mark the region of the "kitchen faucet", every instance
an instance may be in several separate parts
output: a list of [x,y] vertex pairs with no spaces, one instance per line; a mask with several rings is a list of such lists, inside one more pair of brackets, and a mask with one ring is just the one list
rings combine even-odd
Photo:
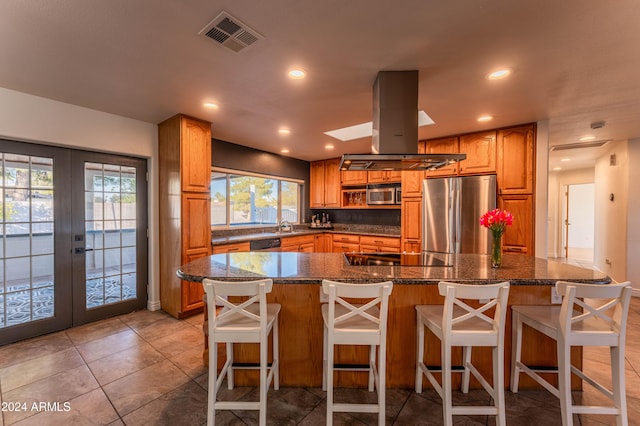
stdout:
[[292,232],[292,227],[289,221],[282,219],[279,223],[280,231],[283,232]]

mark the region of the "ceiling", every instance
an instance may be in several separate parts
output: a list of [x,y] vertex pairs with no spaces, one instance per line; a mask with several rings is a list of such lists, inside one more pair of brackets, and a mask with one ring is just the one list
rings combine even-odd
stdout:
[[[370,151],[370,137],[343,143],[323,134],[327,131],[372,120],[372,85],[379,70],[419,70],[419,105],[436,123],[419,130],[421,139],[537,121],[549,120],[549,145],[577,143],[582,136],[591,135],[598,140],[623,140],[640,137],[640,3],[636,0],[519,0],[401,1],[392,4],[386,0],[315,1],[283,0],[259,1],[149,0],[3,0],[0,4],[0,87],[15,90],[156,124],[179,112],[211,121],[214,138],[276,153],[286,147],[291,157],[314,160]],[[263,38],[237,54],[198,33],[223,10],[260,34]],[[486,74],[503,66],[514,69],[509,79],[488,81]],[[308,74],[304,80],[290,80],[286,73],[291,67],[302,67]],[[586,159],[564,162],[563,168],[592,164],[593,154]],[[490,123],[478,123],[476,118],[487,113],[495,117]],[[591,130],[590,123],[604,120],[604,128]],[[280,126],[290,129],[288,137],[277,134]],[[203,107],[204,102],[217,102],[218,110]],[[550,168],[561,156],[551,153]],[[327,142],[336,146],[331,152],[325,149]]]

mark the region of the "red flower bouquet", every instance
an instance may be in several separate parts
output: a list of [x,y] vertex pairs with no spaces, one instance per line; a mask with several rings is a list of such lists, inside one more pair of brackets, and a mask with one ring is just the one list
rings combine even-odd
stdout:
[[480,224],[485,227],[491,230],[493,238],[493,243],[491,257],[491,261],[492,267],[496,268],[501,265],[501,238],[506,229],[506,226],[512,225],[513,221],[513,215],[506,210],[496,209],[489,211],[480,217]]

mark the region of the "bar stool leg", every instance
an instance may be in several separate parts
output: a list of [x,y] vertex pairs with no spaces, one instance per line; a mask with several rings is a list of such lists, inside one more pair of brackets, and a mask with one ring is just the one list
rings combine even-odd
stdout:
[[374,368],[376,360],[376,348],[375,344],[370,346],[369,355],[369,359],[368,388],[369,392],[373,392],[374,390]]
[[228,364],[227,373],[227,379],[228,389],[231,390],[234,388],[234,384],[233,355],[233,343],[225,343],[227,360]]
[[334,376],[333,372],[334,360],[334,350],[333,339],[330,337],[328,337],[327,342],[327,356],[326,367],[327,397],[327,411],[326,426],[332,426],[333,422],[333,401],[334,397],[333,392],[333,386]]
[[446,341],[441,342],[442,352],[442,375],[443,407],[444,426],[453,426],[452,418],[453,414],[452,411],[452,389],[451,366],[451,348]]
[[518,311],[512,311],[512,342],[511,371],[511,384],[510,388],[513,393],[517,393],[518,391],[520,371],[518,364],[521,360],[522,332],[523,325]]
[[324,327],[323,332],[323,354],[322,377],[322,390],[325,391],[327,390],[327,352],[328,354],[327,347],[327,329],[328,328]]
[[616,426],[627,426],[627,410],[625,386],[625,379],[624,364],[625,366],[624,350],[620,346],[610,347],[613,395],[614,406],[620,410],[620,414],[616,416]]
[[558,373],[559,394],[562,422],[563,426],[573,426],[571,384],[571,374],[570,351],[570,347],[566,347],[566,344],[561,334],[559,332],[557,343]]
[[273,353],[272,358],[272,365],[274,370],[273,373],[274,389],[279,391],[279,346],[278,325],[278,321],[275,321],[273,326],[272,333],[272,337],[273,341],[272,350]]
[[461,389],[462,393],[468,393],[469,388],[470,376],[470,370],[469,366],[471,362],[472,347],[468,346],[463,346],[463,364],[464,370],[462,376]]
[[[378,365],[378,403],[379,407],[378,420],[378,426],[384,426],[386,422],[386,399],[385,395],[386,387],[386,346],[383,342],[379,348]],[[375,346],[374,351],[375,353]]]
[[417,344],[416,367],[415,386],[415,390],[418,394],[422,392],[422,377],[423,373],[420,365],[424,362],[424,325],[422,322],[420,314],[417,314]]
[[504,371],[502,367],[504,366],[504,352],[502,347],[492,347],[493,375],[493,381],[494,403],[498,411],[496,422],[497,426],[506,426],[506,421],[505,396],[504,391]]

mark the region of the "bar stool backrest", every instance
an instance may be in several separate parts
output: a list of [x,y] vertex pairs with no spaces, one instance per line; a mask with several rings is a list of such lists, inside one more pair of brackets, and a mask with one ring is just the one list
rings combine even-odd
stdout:
[[[503,282],[485,285],[473,285],[453,283],[442,281],[438,285],[440,295],[445,296],[442,330],[443,336],[466,345],[472,345],[477,344],[484,339],[497,342],[503,339],[504,335],[509,286],[509,282]],[[479,306],[475,307],[466,302],[472,300],[478,301]]]
[[620,339],[624,339],[626,332],[626,327],[632,288],[630,282],[606,285],[586,284],[558,281],[556,287],[558,294],[564,297],[559,318],[560,324],[559,331],[571,345],[593,345],[595,339],[604,346],[620,346]]
[[[236,323],[241,319],[245,326],[250,326],[252,322],[255,322],[255,328],[259,328],[263,322],[266,322],[267,315],[266,294],[271,292],[273,283],[272,279],[266,279],[238,282],[229,282],[206,279],[202,281],[207,295],[207,303],[209,307],[221,306],[222,310],[212,309],[212,314],[209,318],[212,327],[216,328],[225,324],[232,320]],[[226,298],[229,296],[246,296],[247,299],[237,303],[231,302]],[[259,303],[259,312],[257,314],[248,309],[255,303]]]

